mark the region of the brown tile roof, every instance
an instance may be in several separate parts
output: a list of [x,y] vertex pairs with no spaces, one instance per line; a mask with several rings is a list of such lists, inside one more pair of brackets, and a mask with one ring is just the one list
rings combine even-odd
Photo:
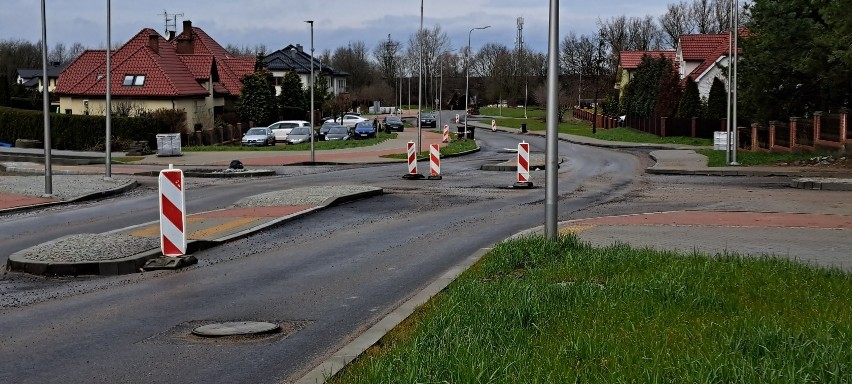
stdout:
[[729,40],[727,32],[722,34],[707,34],[681,35],[679,39],[683,61],[705,61],[711,53],[717,51],[718,47],[724,45],[726,51]]
[[196,80],[209,80],[211,76],[213,68],[213,57],[209,55],[195,54],[188,55],[179,55],[179,57],[183,63],[192,74]]
[[675,51],[619,51],[619,62],[622,69],[636,69],[641,62],[642,57],[645,55],[649,55],[653,57],[662,56],[674,62],[675,60]]

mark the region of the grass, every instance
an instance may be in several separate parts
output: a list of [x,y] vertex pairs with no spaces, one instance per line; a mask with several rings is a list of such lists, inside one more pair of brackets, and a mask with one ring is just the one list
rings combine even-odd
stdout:
[[[592,133],[592,129],[590,124],[586,122],[571,121],[560,123],[558,128],[560,133],[589,137],[601,140],[610,141],[616,141],[636,143],[671,144],[699,146],[713,146],[713,139],[707,139],[687,137],[661,137],[626,127],[606,129],[597,129],[596,133]],[[505,127],[520,129],[522,123],[526,123],[529,131],[542,131],[546,130],[546,125],[543,119],[529,119],[497,118],[497,125]]]
[[[509,118],[524,118],[524,108],[510,107],[505,108],[485,107],[480,107],[480,115],[493,116],[497,116]],[[527,117],[532,119],[539,118],[543,119],[545,116],[545,110],[540,108],[527,107]]]
[[[759,152],[737,151],[737,162],[744,166],[776,165],[780,163],[790,163],[801,160],[807,160],[815,157],[824,156],[836,156],[836,153],[779,153]],[[722,167],[727,165],[725,161],[726,155],[725,150],[699,150],[697,152],[708,157],[708,166],[713,167]]]
[[432,383],[439,382],[462,383],[631,383],[667,382],[690,383],[843,383],[852,377],[852,278],[839,270],[820,269],[781,259],[719,255],[712,257],[696,254],[684,255],[618,245],[599,249],[579,242],[574,236],[563,236],[553,241],[534,236],[500,244],[478,263],[332,379],[329,383]]
[[[450,142],[445,146],[440,148],[441,156],[445,156],[450,155],[467,152],[474,150],[477,148],[475,140],[459,140],[452,138]],[[405,153],[385,155],[381,157],[396,159],[407,159],[407,154]],[[424,159],[429,157],[429,151],[423,151],[418,154],[418,159]]]
[[[261,147],[245,146],[224,146],[220,145],[212,146],[193,146],[185,147],[181,150],[188,152],[227,151],[301,151],[310,150],[310,142],[291,145],[281,145]],[[328,150],[359,147],[369,146],[377,144],[389,139],[397,138],[397,133],[379,133],[377,138],[339,141],[318,141],[314,143],[314,150]]]

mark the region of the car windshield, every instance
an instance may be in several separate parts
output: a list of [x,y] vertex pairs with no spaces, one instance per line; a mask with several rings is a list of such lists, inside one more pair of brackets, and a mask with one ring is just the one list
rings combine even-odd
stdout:
[[430,114],[422,114],[422,119],[434,119],[434,115]]
[[309,135],[310,133],[310,129],[306,127],[296,127],[298,128],[293,128],[293,129],[290,134],[291,135]]
[[266,135],[266,130],[263,128],[253,128],[249,130],[248,130],[246,134],[247,135]]
[[329,133],[334,134],[344,134],[348,132],[348,130],[346,127],[342,127],[336,126],[338,127],[332,127],[329,131]]
[[386,117],[385,119],[387,123],[401,123],[401,122],[400,118],[396,117]]
[[294,123],[281,123],[279,126],[279,128],[293,128],[298,126],[298,124]]
[[356,127],[363,128],[372,128],[372,123],[368,121],[363,121],[365,122],[361,122],[357,123]]

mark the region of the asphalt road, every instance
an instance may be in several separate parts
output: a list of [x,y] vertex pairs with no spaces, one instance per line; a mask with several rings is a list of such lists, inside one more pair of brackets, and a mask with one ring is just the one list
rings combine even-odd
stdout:
[[[229,382],[276,383],[296,379],[471,253],[544,221],[544,171],[533,172],[532,180],[538,188],[527,190],[508,189],[514,181],[514,173],[479,171],[480,165],[513,157],[501,149],[516,147],[519,136],[478,130],[476,136],[484,150],[471,156],[443,160],[441,181],[403,181],[404,165],[314,169],[310,172],[286,168],[290,175],[260,180],[204,181],[187,186],[188,212],[222,208],[245,196],[307,185],[361,184],[383,187],[385,195],[336,207],[231,243],[195,254],[200,263],[180,271],[163,271],[112,277],[46,278],[7,273],[0,281],[0,382],[19,383],[128,383],[170,382],[192,383]],[[145,187],[127,196],[0,218],[0,248],[19,249],[67,234],[105,231],[156,219],[156,189]],[[625,198],[642,169],[640,160],[630,154],[560,143],[560,153],[566,160],[560,169],[559,220],[575,217],[576,212]],[[205,323],[243,320],[281,323],[286,332],[263,338],[213,341],[191,336],[189,330]],[[542,138],[526,137],[532,152],[544,152],[545,144]]]

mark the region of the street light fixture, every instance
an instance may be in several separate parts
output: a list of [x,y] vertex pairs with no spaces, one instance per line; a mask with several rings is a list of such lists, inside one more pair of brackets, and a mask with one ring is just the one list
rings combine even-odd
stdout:
[[471,35],[474,30],[480,30],[490,28],[490,24],[489,26],[470,28],[469,34],[467,50],[465,63],[466,71],[466,77],[465,100],[465,113],[464,130],[466,136],[467,134],[467,128],[468,108],[470,104],[469,99],[469,59],[471,48]]
[[315,119],[314,94],[315,81],[314,76],[314,55],[313,20],[307,20],[306,23],[310,24],[311,42],[310,85],[310,111],[311,135],[310,139],[311,163],[315,163],[314,136]]

